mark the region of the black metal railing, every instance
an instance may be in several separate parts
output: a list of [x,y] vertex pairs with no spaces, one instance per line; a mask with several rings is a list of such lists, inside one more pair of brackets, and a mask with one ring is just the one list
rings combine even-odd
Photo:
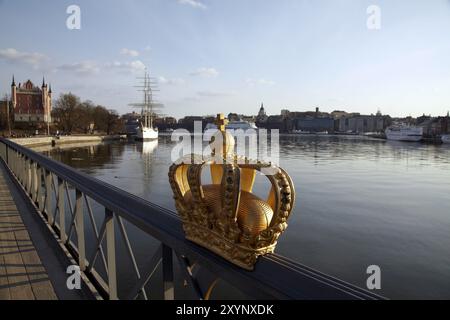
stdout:
[[[6,139],[1,138],[0,143],[0,156],[46,221],[52,228],[71,256],[99,293],[106,299],[148,299],[146,288],[149,281],[156,272],[162,268],[162,287],[164,299],[175,299],[174,278],[174,257],[179,262],[181,276],[185,284],[192,289],[194,296],[199,299],[208,299],[218,279],[228,283],[249,297],[265,299],[384,299],[378,295],[317,271],[278,255],[274,254],[261,257],[257,263],[254,271],[247,271],[237,267],[211,252],[185,239],[181,221],[175,213],[115,187]],[[144,266],[139,267],[124,221],[160,242],[159,247]],[[117,250],[118,232],[130,263],[136,280],[124,290],[118,287]],[[94,245],[89,251],[86,246],[86,226],[87,222],[93,231]],[[98,211],[92,210],[92,200],[103,208],[101,226],[97,227]],[[100,264],[105,272],[99,272],[96,264]]]

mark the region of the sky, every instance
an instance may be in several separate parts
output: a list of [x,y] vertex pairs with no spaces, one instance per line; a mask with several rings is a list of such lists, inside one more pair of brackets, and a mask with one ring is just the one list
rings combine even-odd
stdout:
[[[323,111],[342,110],[367,114],[380,112],[394,116],[445,115],[450,109],[450,0],[149,0],[70,0],[0,0],[0,96],[9,93],[13,73],[17,83],[30,79],[40,86],[43,77],[51,83],[55,99],[62,93],[69,92],[122,113],[131,111],[130,103],[139,102],[141,98],[135,87],[146,66],[159,85],[155,100],[165,105],[164,113],[178,118],[188,115],[209,115],[220,113],[256,114],[262,101],[268,114],[280,114],[281,109],[296,111],[314,110],[317,106]],[[66,11],[71,4],[80,7],[80,29],[68,29],[66,21],[72,15]],[[379,9],[379,16],[369,7],[374,5]]]

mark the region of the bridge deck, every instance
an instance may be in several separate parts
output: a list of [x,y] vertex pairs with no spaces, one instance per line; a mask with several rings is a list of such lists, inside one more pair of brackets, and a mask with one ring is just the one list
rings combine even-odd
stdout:
[[55,292],[46,270],[42,263],[40,258],[27,229],[24,224],[11,192],[11,184],[7,178],[4,169],[0,167],[0,300],[30,300],[41,299],[50,300],[57,299]]

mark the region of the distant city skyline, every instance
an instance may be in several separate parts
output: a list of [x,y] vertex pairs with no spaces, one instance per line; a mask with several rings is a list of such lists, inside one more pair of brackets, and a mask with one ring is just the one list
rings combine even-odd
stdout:
[[[280,114],[281,109],[296,111],[314,110],[317,106],[326,113],[336,110],[374,114],[378,111],[395,116],[446,115],[450,108],[450,43],[448,39],[450,27],[450,0],[415,1],[361,0],[314,1],[288,0],[273,1],[243,0],[163,0],[33,1],[0,0],[0,98],[10,93],[11,77],[15,74],[16,84],[31,80],[40,87],[43,75],[52,86],[54,100],[62,93],[72,92],[80,97],[116,110],[121,114],[133,111],[128,105],[141,97],[134,87],[146,66],[159,83],[158,101],[165,105],[164,114],[177,117],[223,113],[256,114],[262,101],[268,114]],[[67,9],[72,4],[81,8],[81,30],[70,30],[66,27]],[[380,30],[367,28],[367,7],[376,5],[381,11]]]

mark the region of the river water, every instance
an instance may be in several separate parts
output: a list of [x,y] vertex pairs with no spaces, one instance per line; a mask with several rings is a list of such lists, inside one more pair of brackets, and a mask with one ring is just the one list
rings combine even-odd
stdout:
[[[368,277],[367,266],[378,265],[381,270],[381,289],[376,292],[390,298],[423,298],[450,299],[450,146],[394,142],[354,136],[300,136],[286,135],[280,137],[280,164],[292,176],[297,192],[297,203],[289,221],[289,227],[279,241],[277,252],[301,263],[364,288]],[[161,136],[157,144],[153,143],[117,142],[92,146],[67,147],[44,152],[51,157],[136,195],[175,211],[167,175],[171,151],[175,144],[168,136]],[[264,177],[257,177],[256,192],[262,193],[266,192]],[[144,253],[146,248],[137,248]]]

